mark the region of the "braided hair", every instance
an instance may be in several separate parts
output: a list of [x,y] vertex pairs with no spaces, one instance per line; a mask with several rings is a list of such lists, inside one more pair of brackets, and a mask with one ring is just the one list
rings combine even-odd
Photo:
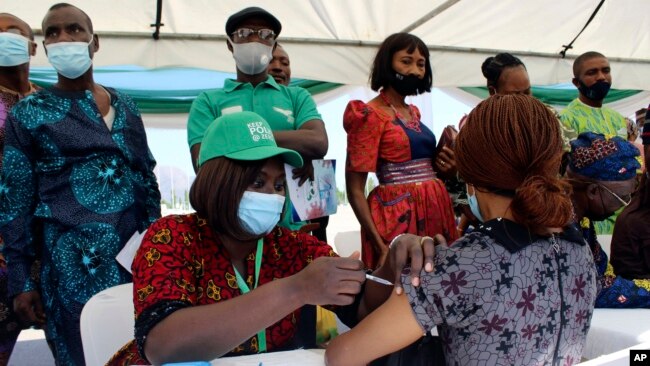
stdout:
[[548,228],[563,227],[570,222],[572,210],[570,198],[570,186],[559,179],[557,175],[561,159],[562,143],[558,121],[551,111],[543,104],[530,95],[495,95],[482,102],[469,114],[466,125],[458,135],[455,147],[456,158],[459,173],[466,182],[493,193],[513,197],[510,209],[515,220],[537,234],[545,234]]
[[488,57],[483,63],[481,67],[482,74],[483,74],[487,81],[487,86],[495,88],[497,87],[497,83],[504,69],[510,67],[521,66],[525,68],[525,66],[521,60],[509,53],[500,53],[492,57]]

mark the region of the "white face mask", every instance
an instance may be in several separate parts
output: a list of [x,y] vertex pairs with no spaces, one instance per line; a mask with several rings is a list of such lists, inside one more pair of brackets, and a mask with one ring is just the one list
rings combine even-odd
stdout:
[[236,62],[237,68],[242,72],[248,75],[255,75],[261,73],[267,69],[272,58],[272,46],[266,45],[258,42],[238,43],[231,42],[233,50],[233,56]]
[[91,34],[91,39],[88,43],[84,42],[60,42],[47,45],[45,47],[47,51],[47,56],[50,63],[57,71],[61,75],[69,79],[76,79],[85,73],[92,66],[92,59],[90,58],[89,45],[95,40]]
[[0,66],[5,67],[9,67],[21,65],[30,62],[29,45],[30,40],[21,35],[5,32],[0,32]]
[[245,191],[239,205],[238,216],[244,228],[251,234],[256,235],[265,235],[272,231],[280,220],[285,201],[285,197],[277,194],[267,194],[250,191]]

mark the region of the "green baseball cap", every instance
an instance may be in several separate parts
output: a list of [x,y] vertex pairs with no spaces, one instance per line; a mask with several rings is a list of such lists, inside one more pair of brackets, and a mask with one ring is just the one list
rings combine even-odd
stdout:
[[201,145],[199,155],[199,166],[211,159],[223,156],[231,159],[249,161],[261,160],[280,155],[285,162],[295,167],[302,167],[303,161],[299,153],[293,150],[278,147],[274,138],[272,130],[266,121],[259,115],[253,112],[239,112],[224,115],[214,120],[206,130]]

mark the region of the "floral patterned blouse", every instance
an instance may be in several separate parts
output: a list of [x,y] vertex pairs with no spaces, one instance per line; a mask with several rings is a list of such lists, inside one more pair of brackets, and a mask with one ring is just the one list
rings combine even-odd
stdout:
[[418,322],[427,331],[437,325],[443,341],[443,347],[448,365],[569,365],[580,362],[597,294],[596,273],[591,253],[576,227],[572,227],[559,236],[544,238],[530,233],[526,228],[506,219],[494,219],[480,225],[478,229],[460,239],[450,247],[437,246],[433,273],[421,272],[421,287],[412,287],[405,277],[404,287]]

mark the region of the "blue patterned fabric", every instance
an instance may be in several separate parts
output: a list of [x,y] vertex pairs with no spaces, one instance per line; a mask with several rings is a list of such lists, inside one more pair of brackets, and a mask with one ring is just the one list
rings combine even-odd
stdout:
[[[20,332],[24,325],[20,323],[19,319],[13,309],[13,299],[8,295],[7,290],[8,274],[6,262],[4,256],[0,253],[0,365],[7,365]],[[13,107],[19,100],[23,98],[23,95],[0,85],[0,150],[3,150],[5,142],[5,124],[7,116]],[[35,267],[31,273],[33,274],[40,269],[40,263],[36,262],[32,265]],[[31,92],[41,89],[32,83],[30,86]],[[0,251],[4,246],[4,242],[0,236]],[[0,151],[0,160],[2,161],[2,151]],[[39,281],[36,276],[33,281]],[[1,161],[0,162],[0,169],[2,166]]]
[[434,261],[434,272],[421,272],[421,287],[412,287],[407,277],[403,277],[403,285],[417,320],[427,332],[436,325],[441,336],[447,365],[571,365],[580,361],[590,323],[597,291],[595,269],[591,254],[579,235],[545,238],[529,233],[526,228],[505,219],[494,219],[483,224],[448,247],[443,245],[437,246]]
[[650,280],[629,280],[615,274],[613,268],[608,259],[607,255],[599,244],[593,222],[589,222],[589,220],[584,220],[581,224],[584,237],[591,249],[596,267],[600,290],[596,302],[596,308],[650,308]]
[[[7,259],[10,276],[9,293],[13,295],[37,288],[29,279],[29,269],[34,260],[42,257],[40,290],[47,317],[47,338],[59,365],[84,364],[79,331],[79,318],[81,310],[90,297],[103,289],[131,281],[130,274],[117,263],[115,256],[135,231],[143,231],[160,216],[160,194],[154,173],[155,161],[148,148],[145,131],[139,111],[129,97],[107,87],[116,116],[111,131],[107,128],[90,91],[70,92],[50,88],[31,95],[17,104],[9,115],[6,124],[6,142],[0,190],[0,230],[5,240],[4,253]],[[37,224],[42,225],[43,240],[34,240],[32,227]]]
[[602,134],[591,132],[583,132],[575,140],[571,141],[571,150],[569,158],[569,162],[571,170],[576,173],[591,179],[605,181],[624,181],[635,177],[640,166],[637,158],[640,154],[638,149],[631,143],[617,136],[607,138]]

